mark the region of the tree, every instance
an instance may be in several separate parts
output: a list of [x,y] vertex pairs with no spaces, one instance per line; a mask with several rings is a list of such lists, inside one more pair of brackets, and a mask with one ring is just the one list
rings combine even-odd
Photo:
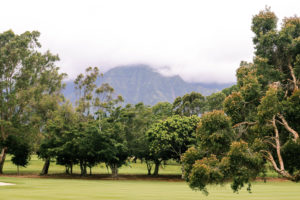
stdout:
[[12,156],[11,160],[17,167],[18,175],[19,173],[19,166],[25,167],[28,164],[30,157],[31,150],[29,145],[25,140],[15,136],[16,135],[9,135],[7,139],[6,138],[5,146],[9,147],[8,150],[9,148],[8,154],[9,152]]
[[172,116],[173,115],[172,104],[171,104],[168,102],[159,102],[152,107],[152,112],[156,121],[163,120],[167,119],[167,118]]
[[[122,123],[115,121],[113,117],[116,116],[117,109],[116,107],[118,103],[123,101],[122,97],[114,95],[114,90],[108,83],[104,83],[98,87],[96,83],[97,81],[102,75],[97,67],[89,67],[85,70],[85,74],[78,75],[74,82],[78,93],[79,93],[79,97],[76,110],[80,117],[78,122],[79,126],[76,134],[79,140],[75,142],[77,150],[77,157],[81,170],[81,175],[86,175],[87,173],[86,169],[89,165],[91,173],[91,168],[98,163],[100,158],[96,151],[98,150],[92,141],[92,138],[104,134],[105,134],[107,138],[109,133],[112,137],[110,141],[112,146],[109,152],[109,156],[105,156],[104,161],[111,167],[114,176],[117,176],[117,169],[121,166],[123,161],[117,162],[120,156],[120,152],[124,150],[127,159],[127,146],[117,145],[111,141],[114,139],[118,141],[113,133],[118,130],[120,131],[124,126],[118,126]],[[90,125],[97,123],[99,130],[94,129],[91,132]],[[111,124],[107,122],[111,120]],[[96,119],[99,122],[95,122]]]
[[238,89],[237,85],[233,85],[230,87],[226,88],[221,91],[224,95],[225,93],[226,98],[228,96],[233,92],[237,92],[238,90]]
[[218,93],[214,93],[209,96],[206,97],[206,111],[221,110],[223,109],[223,101],[224,101],[226,96],[225,95],[225,94],[221,92],[216,92]]
[[79,98],[76,103],[77,105],[76,111],[81,114],[81,120],[85,121],[89,119],[92,119],[94,114],[97,114],[99,119],[113,108],[117,104],[123,101],[122,97],[114,95],[114,90],[108,83],[104,83],[98,87],[96,83],[99,78],[104,75],[99,73],[99,69],[97,67],[91,68],[93,67],[89,67],[85,69],[85,74],[79,74],[74,82],[76,86],[75,87],[79,95]]
[[208,193],[206,187],[207,184],[222,184],[231,179],[233,180],[232,188],[235,192],[242,187],[245,183],[250,183],[251,179],[256,177],[260,173],[263,168],[264,163],[260,156],[249,150],[247,143],[241,140],[238,141],[232,127],[230,118],[225,115],[223,111],[218,111],[214,111],[203,115],[198,126],[197,132],[198,144],[197,148],[191,148],[183,155],[182,160],[184,164],[184,176],[189,185],[193,189],[202,191],[206,194]]
[[180,115],[183,116],[187,116],[198,115],[204,112],[205,108],[205,97],[200,94],[201,93],[192,92],[189,94],[187,94],[182,97],[178,97],[174,100],[173,104],[173,108],[174,114]]
[[[192,188],[204,190],[207,184],[220,184],[227,180],[232,180],[232,190],[237,191],[247,184],[250,191],[251,180],[255,179],[260,173],[264,173],[265,169],[265,164],[267,161],[278,174],[292,181],[300,181],[299,154],[300,147],[299,134],[299,107],[300,99],[299,84],[300,42],[299,38],[300,34],[300,17],[284,18],[281,29],[277,30],[277,19],[274,13],[267,8],[253,17],[251,28],[255,35],[253,39],[255,47],[255,56],[252,63],[242,62],[237,72],[237,84],[238,90],[227,96],[224,102],[224,109],[226,113],[231,119],[235,133],[235,137],[231,142],[230,147],[225,147],[223,155],[202,155],[197,158],[187,172],[188,176],[187,180]],[[213,123],[218,124],[216,119],[211,119]],[[188,158],[186,162],[192,163]],[[194,156],[185,155],[187,158]]]
[[69,102],[67,102],[58,106],[57,109],[52,112],[51,118],[48,119],[45,128],[44,127],[45,136],[41,143],[37,152],[39,158],[45,159],[45,163],[42,170],[41,174],[43,175],[47,174],[50,166],[50,159],[55,158],[58,164],[64,165],[66,168],[66,173],[72,173],[72,169],[73,165],[77,163],[76,156],[76,152],[75,145],[74,141],[76,140],[76,129],[78,125],[78,116],[75,112],[72,106]]
[[168,118],[164,121],[159,121],[161,122],[156,123],[151,127],[147,133],[148,138],[150,145],[150,151],[154,158],[156,158],[156,165],[155,176],[158,172],[158,167],[161,161],[172,158],[180,161],[181,156],[187,149],[191,145],[195,144],[195,137],[196,139],[195,133],[197,125],[200,119],[196,116],[187,117],[183,116],[183,117],[176,115]]
[[118,168],[125,164],[127,159],[129,155],[128,147],[127,143],[124,129],[124,125],[122,122],[121,108],[117,106],[113,111],[110,115],[110,116],[101,120],[101,131],[104,135],[107,141],[107,144],[105,149],[104,150],[102,161],[106,163],[111,169],[113,178],[117,178],[118,176]]
[[[24,34],[16,35],[11,30],[0,34],[0,106],[0,122],[1,140],[5,141],[9,135],[17,135],[17,132],[21,132],[29,137],[34,138],[39,131],[40,126],[34,118],[35,113],[35,106],[43,94],[51,94],[56,92],[59,84],[61,86],[61,81],[65,74],[58,73],[58,67],[55,66],[55,62],[59,60],[58,55],[53,55],[48,51],[43,54],[37,51],[41,46],[38,40],[40,33],[36,31],[22,33]],[[1,150],[0,159],[0,174],[3,173],[3,167],[5,160],[6,152],[9,151],[8,146],[3,146]]]

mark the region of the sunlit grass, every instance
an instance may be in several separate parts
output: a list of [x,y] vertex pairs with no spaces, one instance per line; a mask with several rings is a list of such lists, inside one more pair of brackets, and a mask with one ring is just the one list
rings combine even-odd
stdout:
[[201,199],[212,200],[269,200],[299,200],[300,192],[300,184],[289,182],[269,182],[265,183],[261,182],[257,182],[253,184],[252,193],[248,193],[245,188],[237,194],[233,193],[229,185],[222,186],[209,186],[208,190],[210,194],[206,196],[199,192],[192,191],[185,182],[148,181],[134,180],[136,181],[127,181],[97,180],[60,179],[40,178],[22,178],[0,177],[0,181],[14,183],[17,185],[11,186],[0,186],[0,199],[11,200],[41,200],[66,200],[70,199],[74,200],[81,199],[87,200],[100,199],[136,200],[157,200],[155,199],[164,200],[197,200]]

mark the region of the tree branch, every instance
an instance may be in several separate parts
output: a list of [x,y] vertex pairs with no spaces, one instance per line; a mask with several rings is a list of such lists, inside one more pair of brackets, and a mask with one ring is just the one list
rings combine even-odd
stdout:
[[232,127],[234,128],[238,127],[242,125],[254,125],[258,122],[241,122],[236,124]]
[[274,114],[272,121],[272,124],[274,129],[275,135],[276,150],[278,158],[278,159],[280,166],[280,170],[284,170],[284,165],[283,160],[281,154],[281,148],[280,144],[279,135],[278,129],[276,125],[276,121],[275,116]]
[[272,164],[273,168],[276,172],[284,177],[289,178],[287,179],[293,180],[294,178],[294,177],[290,175],[287,171],[279,169],[276,162],[275,161],[273,156],[269,151],[261,150],[261,152],[263,152],[267,154],[268,155],[264,155],[265,158]]
[[298,90],[297,80],[295,76],[294,71],[290,62],[289,60],[288,67],[289,68],[292,79],[292,80],[294,87],[294,91]]
[[266,139],[266,140],[263,141],[269,144],[276,149],[276,145],[272,142],[271,141]]
[[284,115],[278,114],[278,116],[281,120],[283,125],[286,129],[287,130],[291,133],[292,133],[294,137],[294,141],[296,141],[299,137],[299,136],[298,132],[291,128],[288,123],[283,116]]

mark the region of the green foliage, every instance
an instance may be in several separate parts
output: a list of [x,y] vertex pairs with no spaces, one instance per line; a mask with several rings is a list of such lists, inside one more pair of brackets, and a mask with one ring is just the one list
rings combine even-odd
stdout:
[[218,110],[222,110],[223,108],[223,103],[225,99],[226,95],[222,92],[217,92],[219,93],[214,93],[209,96],[206,97],[206,108],[207,106],[206,110],[209,111]]
[[240,92],[233,92],[232,94],[225,98],[224,103],[224,110],[226,114],[227,114],[231,117],[233,124],[235,124],[244,121],[245,119],[244,100]]
[[157,120],[163,120],[167,119],[167,118],[172,116],[173,112],[172,108],[172,104],[168,102],[160,102],[156,104],[152,107],[152,112],[154,116],[156,119]]
[[219,163],[217,158],[213,155],[209,156],[211,157],[206,157],[200,160],[195,161],[195,162],[191,171],[189,175],[189,184],[191,188],[196,189],[202,191],[206,194],[208,194],[206,187],[206,185],[214,183],[222,183],[224,178],[224,174],[220,171],[218,164]]
[[259,173],[264,172],[264,165],[265,163],[262,157],[259,153],[253,151],[249,148],[247,143],[243,141],[239,142],[234,142],[231,144],[229,152],[228,151],[227,156],[222,159],[221,165],[228,178],[233,178],[233,182],[231,186],[234,192],[236,192],[242,188],[244,184],[248,184],[247,190],[250,191],[251,189],[251,185],[250,181],[255,179],[259,174]]
[[[26,135],[30,140],[27,141],[32,145],[39,140],[39,133],[45,125],[45,121],[51,112],[47,113],[48,108],[52,106],[50,102],[48,105],[47,100],[50,96],[59,100],[60,92],[62,85],[62,79],[66,76],[58,72],[59,68],[55,66],[55,62],[59,60],[59,56],[51,54],[49,51],[42,53],[38,51],[41,46],[38,40],[40,33],[36,31],[31,32],[27,31],[19,35],[10,30],[0,34],[0,72],[1,76],[0,87],[0,119],[1,141],[5,140],[8,136],[13,135],[17,137]],[[5,150],[0,157],[0,173],[2,173],[2,169],[4,162]],[[2,148],[10,151],[6,146]]]
[[187,116],[198,115],[204,112],[205,108],[205,97],[200,94],[201,93],[192,92],[192,93],[184,95],[183,97],[178,97],[174,100],[173,105],[174,114],[176,114],[182,116]]
[[238,86],[237,85],[233,85],[229,87],[222,90],[221,92],[225,94],[226,97],[233,93],[233,92],[237,92],[238,90]]
[[203,114],[201,118],[200,122],[198,125],[197,134],[200,147],[200,149],[208,153],[209,154],[214,154],[218,156],[220,156],[225,153],[229,150],[230,145],[234,138],[234,134],[229,117],[226,116],[223,111],[216,111],[215,109],[215,111]]
[[[206,185],[211,183],[222,184],[224,180],[232,180],[232,190],[237,191],[247,184],[250,191],[251,181],[260,174],[265,172],[265,162],[268,161],[274,170],[280,175],[294,181],[300,181],[298,160],[299,148],[299,101],[299,74],[298,70],[300,47],[299,39],[300,33],[300,20],[297,16],[283,19],[281,30],[277,30],[277,16],[267,8],[253,17],[251,28],[255,35],[253,39],[255,47],[255,56],[252,63],[242,62],[236,74],[237,78],[237,91],[230,94],[224,101],[224,110],[226,114],[222,113],[223,118],[217,117],[210,113],[203,115],[199,124],[198,131],[199,135],[198,154],[193,151],[187,153],[186,157],[189,158],[202,153],[203,158],[196,158],[192,166],[192,159],[186,159],[186,178],[192,188],[206,191]],[[234,125],[232,130],[229,116]]]
[[129,155],[126,138],[125,136],[124,125],[119,121],[121,116],[119,115],[121,110],[117,109],[117,111],[116,109],[110,118],[108,118],[104,119],[101,123],[101,131],[104,135],[108,143],[104,149],[105,153],[103,156],[103,161],[112,167],[120,168],[126,161]]
[[261,103],[258,107],[258,115],[262,121],[270,120],[275,115],[282,109],[279,101],[277,88],[270,87],[265,96],[261,99]]
[[282,154],[286,168],[290,173],[292,173],[299,174],[300,164],[300,154],[299,156],[300,148],[300,143],[299,139],[296,141],[294,141],[290,139],[282,146]]
[[191,147],[182,155],[181,160],[184,164],[184,177],[187,182],[188,182],[191,180],[189,179],[191,171],[193,168],[193,166],[196,160],[200,160],[204,157],[203,153],[200,152],[198,148],[197,150],[195,147]]
[[14,135],[9,135],[5,141],[5,146],[9,149],[8,154],[9,152],[12,156],[12,158],[11,160],[15,165],[25,167],[28,163],[30,159],[31,150],[29,144],[25,141],[22,139]]
[[195,134],[198,121],[199,123],[199,118],[195,116],[188,117],[175,115],[169,118],[168,117],[165,121],[161,121],[155,124],[148,130],[147,135],[148,139],[150,143],[150,149],[151,153],[155,156],[161,157],[163,159],[169,159],[173,158],[179,160],[181,156],[187,149],[191,145],[195,144],[196,135]]

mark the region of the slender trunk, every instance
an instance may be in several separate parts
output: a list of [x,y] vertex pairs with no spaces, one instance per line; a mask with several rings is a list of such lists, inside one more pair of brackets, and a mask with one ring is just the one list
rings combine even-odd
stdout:
[[19,176],[19,165],[17,165],[17,173]]
[[151,161],[146,160],[147,170],[148,171],[147,175],[151,175],[151,172],[153,164],[152,165]]
[[67,164],[65,167],[65,172],[66,174],[70,174],[69,170],[69,166]]
[[114,178],[118,178],[118,168],[116,164],[110,164],[110,166],[112,173],[112,177]]
[[6,149],[8,148],[5,147],[3,148],[2,148],[0,156],[0,174],[3,174],[3,168],[6,156]]
[[84,164],[84,175],[87,175],[87,165],[85,161]]
[[70,174],[73,174],[73,164],[71,162],[70,167]]
[[184,179],[184,164],[185,163],[181,162],[181,172],[182,170],[181,178]]
[[87,169],[87,165],[84,161],[80,161],[80,163],[81,175],[84,176],[87,174],[87,170],[86,167]]
[[41,175],[47,175],[49,170],[50,164],[50,158],[47,158],[44,163],[44,165],[42,170]]
[[89,167],[90,175],[92,175],[92,167]]
[[83,165],[82,161],[80,161],[80,165],[81,175],[83,175]]
[[159,160],[155,161],[155,167],[153,175],[156,175],[157,177],[159,170],[159,168],[161,161],[157,161]]
[[107,164],[105,164],[107,170],[107,174],[109,174],[109,165]]
[[133,162],[134,163],[138,162],[137,161],[137,157],[134,157]]

